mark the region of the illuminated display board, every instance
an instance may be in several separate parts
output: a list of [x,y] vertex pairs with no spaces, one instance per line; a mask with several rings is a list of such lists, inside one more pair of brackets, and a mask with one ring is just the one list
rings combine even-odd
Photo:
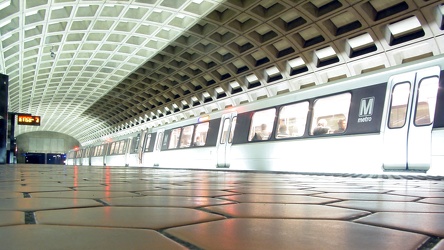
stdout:
[[24,115],[18,115],[18,125],[27,125],[40,126],[40,122],[41,120],[40,116]]

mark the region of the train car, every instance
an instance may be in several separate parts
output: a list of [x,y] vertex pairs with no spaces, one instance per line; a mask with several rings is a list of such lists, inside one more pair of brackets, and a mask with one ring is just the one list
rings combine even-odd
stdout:
[[67,165],[76,165],[75,162],[76,157],[75,156],[76,151],[74,150],[72,150],[68,152],[67,151],[65,163]]
[[[120,154],[113,156],[112,145],[104,144],[95,147],[109,147],[102,154],[98,161],[89,160],[91,165],[118,165],[172,168],[185,168],[312,172],[369,173],[380,173],[384,171],[411,171],[444,174],[444,56],[437,56],[425,60],[358,76],[297,92],[293,92],[216,112],[199,119],[190,119],[141,131],[127,138],[128,149]],[[69,158],[74,154],[68,153]]]

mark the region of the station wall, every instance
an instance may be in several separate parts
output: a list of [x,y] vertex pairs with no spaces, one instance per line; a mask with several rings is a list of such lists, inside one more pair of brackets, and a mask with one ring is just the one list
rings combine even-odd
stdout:
[[42,153],[46,154],[50,153],[57,154],[62,154],[76,147],[80,146],[80,143],[74,138],[68,135],[60,133],[55,132],[43,131],[38,132],[31,132],[19,135],[16,139],[17,145],[17,163],[25,163],[25,153]]

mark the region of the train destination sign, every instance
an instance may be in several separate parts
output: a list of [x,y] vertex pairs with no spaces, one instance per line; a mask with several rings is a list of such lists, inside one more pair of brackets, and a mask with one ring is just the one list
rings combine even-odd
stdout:
[[24,115],[18,115],[18,125],[27,125],[40,126],[40,122],[41,120],[40,116]]

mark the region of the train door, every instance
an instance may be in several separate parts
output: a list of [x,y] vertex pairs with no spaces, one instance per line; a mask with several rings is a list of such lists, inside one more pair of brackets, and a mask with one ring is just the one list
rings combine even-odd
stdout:
[[107,143],[103,145],[101,145],[101,152],[103,165],[106,166],[107,163],[106,162],[107,155],[109,155],[109,145],[111,145],[111,143]]
[[143,130],[141,133],[140,138],[138,143],[139,143],[137,150],[138,163],[139,165],[143,165],[143,155],[145,147],[147,130]]
[[222,116],[219,137],[217,144],[217,168],[227,168],[230,166],[229,157],[236,121],[237,117],[237,113],[233,112],[234,113],[225,114]]
[[89,147],[88,150],[88,166],[89,166],[93,165],[90,163],[92,162],[91,159],[92,155],[94,151],[93,152],[94,147]]
[[132,152],[134,144],[133,144],[136,139],[134,138],[136,137],[131,137],[131,138],[124,140],[124,153],[123,151],[124,157],[124,164],[127,168],[129,165],[131,155],[130,157],[130,155]]
[[159,157],[162,146],[164,135],[164,129],[161,129],[157,131],[156,139],[153,151],[153,166],[159,166]]
[[431,135],[436,101],[439,82],[439,75],[440,71],[439,67],[433,67],[424,70],[393,76],[389,82],[390,90],[390,94],[388,118],[384,135],[384,169],[389,170],[404,170],[425,171],[429,169],[431,160]]

